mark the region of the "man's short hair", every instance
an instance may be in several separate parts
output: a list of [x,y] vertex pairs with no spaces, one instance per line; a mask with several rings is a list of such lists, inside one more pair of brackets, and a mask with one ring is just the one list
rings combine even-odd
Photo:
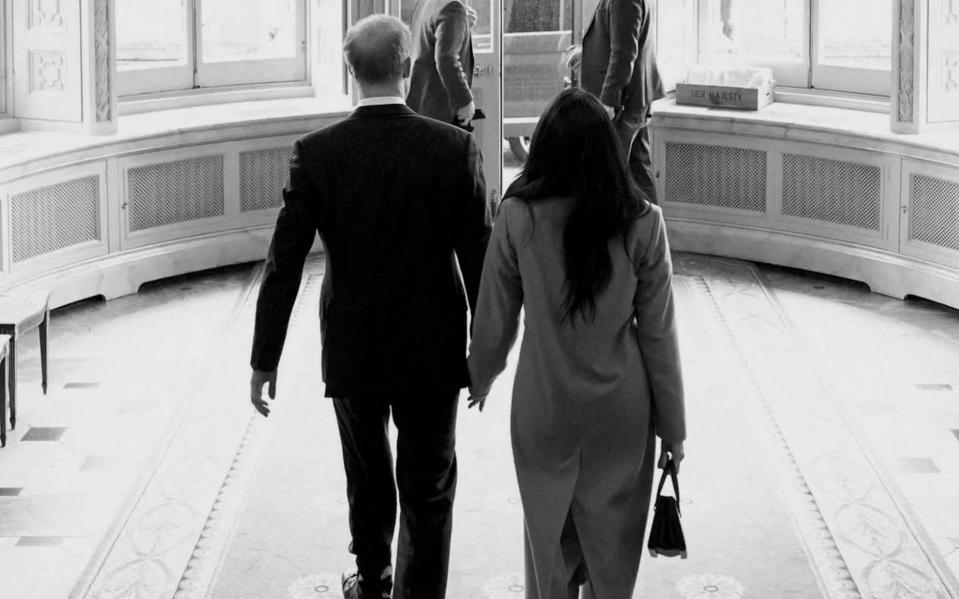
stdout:
[[358,79],[370,83],[384,83],[403,79],[405,62],[410,55],[411,43],[411,34],[409,28],[397,18],[384,15],[373,15],[360,20],[347,31],[343,47],[345,59],[352,68],[354,76]]

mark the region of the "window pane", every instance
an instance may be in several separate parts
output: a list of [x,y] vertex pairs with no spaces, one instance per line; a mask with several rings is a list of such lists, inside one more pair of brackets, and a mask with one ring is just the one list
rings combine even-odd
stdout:
[[117,66],[120,71],[136,69],[175,66],[186,64],[188,34],[186,14],[187,9],[185,0],[118,0],[116,4],[117,12]]
[[472,29],[473,44],[475,52],[491,52],[493,47],[492,44],[492,33],[491,28],[493,4],[492,0],[467,0],[466,4],[472,7],[478,13],[478,19]]
[[887,70],[891,68],[892,11],[891,0],[820,0],[819,35],[820,45],[819,62],[823,64],[860,68]]
[[[571,45],[572,13],[572,0],[506,0],[505,5],[504,42],[504,118],[522,118],[539,117],[547,105],[564,87],[564,78],[569,74],[566,66],[566,49]],[[531,131],[523,131],[525,138]]]
[[657,26],[657,45],[656,54],[658,66],[666,91],[675,89],[675,83],[685,80],[688,66],[696,61],[695,51],[696,45],[696,15],[695,0],[672,0],[657,4],[656,20]]
[[202,3],[202,23],[201,34],[203,63],[272,59],[295,58],[297,54],[297,0],[196,0]]
[[747,63],[758,66],[788,63],[802,63],[804,59],[804,0],[706,0],[701,21],[700,62],[726,62]]

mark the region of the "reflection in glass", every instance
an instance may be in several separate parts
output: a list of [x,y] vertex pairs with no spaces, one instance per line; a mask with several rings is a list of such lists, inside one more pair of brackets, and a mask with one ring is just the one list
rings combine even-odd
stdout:
[[572,15],[572,0],[505,0],[504,41],[504,118],[519,117],[539,117],[550,100],[564,88],[564,77],[568,74],[565,67],[565,52],[571,43]]
[[820,13],[818,27],[820,52],[819,62],[827,65],[884,70],[891,70],[892,0],[820,0],[819,5]]
[[116,3],[117,15],[116,25],[117,31],[117,66],[120,71],[181,65],[186,63],[188,32],[185,0],[120,0]]
[[700,62],[728,62],[762,64],[802,63],[804,59],[804,0],[707,0],[701,23],[703,27],[700,36]]
[[468,0],[465,2],[477,12],[478,18],[472,29],[473,44],[475,52],[491,52],[493,48],[492,41],[492,31],[491,31],[493,3],[491,0]]
[[292,58],[297,54],[297,37],[296,0],[202,0],[202,22],[201,27],[202,55],[204,63]]

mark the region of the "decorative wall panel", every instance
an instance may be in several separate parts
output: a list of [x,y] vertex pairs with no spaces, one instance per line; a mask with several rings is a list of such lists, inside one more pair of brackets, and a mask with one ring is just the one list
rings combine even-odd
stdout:
[[224,192],[223,155],[217,155],[144,166],[129,170],[127,184],[127,216],[129,233],[174,224],[220,216],[224,215]]
[[240,181],[241,211],[245,212],[279,207],[282,203],[282,189],[287,183],[289,176],[289,167],[292,150],[288,147],[264,150],[240,152]]
[[665,146],[665,201],[671,202],[713,206],[759,212],[766,211],[766,152],[733,147],[667,142]]
[[99,181],[97,176],[91,176],[16,194],[10,197],[10,216],[11,256],[14,264],[55,251],[92,241],[96,241],[100,238],[98,209],[99,203],[98,193]]
[[65,17],[63,7],[63,0],[29,0],[29,27],[34,30],[61,31],[65,29]]
[[881,231],[882,170],[875,166],[794,154],[784,154],[783,159],[783,182],[782,213],[786,215],[876,231]]
[[954,250],[959,250],[959,183],[948,181],[930,176],[914,174],[911,179],[910,190],[910,239]]

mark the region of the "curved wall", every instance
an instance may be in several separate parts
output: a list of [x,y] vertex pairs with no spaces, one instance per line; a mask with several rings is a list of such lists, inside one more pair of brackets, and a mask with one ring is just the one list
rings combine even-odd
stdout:
[[913,294],[959,308],[959,132],[952,130],[933,135],[912,136],[889,133],[888,116],[828,108],[775,104],[762,111],[750,113],[682,107],[666,101],[656,111],[651,127],[657,170],[657,184],[674,249],[746,259],[826,273],[865,282],[875,292],[901,298]]
[[[264,258],[288,174],[290,152],[294,138],[344,117],[341,113],[260,118],[202,125],[142,127],[130,134],[81,140],[64,138],[65,150],[58,149],[55,138],[39,133],[12,133],[12,141],[41,139],[43,147],[21,160],[10,154],[0,160],[0,290],[49,291],[53,307],[100,294],[108,298],[135,292],[143,282],[198,270]],[[141,125],[151,117],[127,117]]]

